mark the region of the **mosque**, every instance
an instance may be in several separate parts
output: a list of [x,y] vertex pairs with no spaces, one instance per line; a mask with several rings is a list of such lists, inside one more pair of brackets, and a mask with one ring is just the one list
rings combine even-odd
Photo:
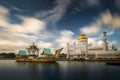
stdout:
[[68,56],[67,57],[72,60],[73,59],[82,59],[80,58],[89,59],[120,59],[120,51],[116,49],[115,49],[114,45],[109,45],[107,41],[107,37],[106,36],[107,32],[103,32],[103,44],[100,48],[100,46],[95,47],[91,46],[93,44],[88,44],[88,36],[86,34],[82,33],[82,34],[78,36],[77,42],[75,42],[73,43],[73,47],[70,47],[71,44],[67,43],[67,48]]

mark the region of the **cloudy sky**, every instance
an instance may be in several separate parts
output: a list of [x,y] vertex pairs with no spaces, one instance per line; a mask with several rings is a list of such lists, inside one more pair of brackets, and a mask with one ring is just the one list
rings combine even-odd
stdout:
[[39,47],[46,47],[53,48],[66,47],[66,43],[72,43],[77,40],[77,36],[79,36],[83,32],[87,34],[89,38],[89,43],[93,44],[93,46],[100,46],[103,40],[103,37],[102,32],[105,31],[107,32],[107,38],[109,43],[114,44],[115,44],[118,49],[120,49],[120,0],[0,0],[0,47],[13,48],[24,48],[26,47],[34,41],[38,43]]

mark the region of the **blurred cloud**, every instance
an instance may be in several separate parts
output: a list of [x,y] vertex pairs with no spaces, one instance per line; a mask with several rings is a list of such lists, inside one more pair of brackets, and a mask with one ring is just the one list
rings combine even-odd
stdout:
[[[103,37],[102,32],[105,31],[107,32],[107,35],[111,35],[114,34],[116,29],[119,28],[120,28],[120,22],[119,24],[120,20],[120,16],[118,15],[111,14],[111,12],[107,10],[108,11],[106,11],[102,13],[101,14],[94,22],[91,22],[93,23],[87,26],[83,26],[85,27],[80,28],[80,32],[83,32],[89,35],[90,36],[90,35],[94,35],[94,37],[90,37],[89,36],[88,43],[93,43],[93,46],[101,46],[102,45],[102,41]],[[109,41],[110,44],[115,44],[115,46],[117,42],[115,41],[110,41],[112,42]]]
[[9,16],[10,14],[10,13],[8,9],[2,6],[0,6],[0,11],[1,9],[0,16],[0,26],[6,28],[6,30],[19,33],[38,33],[39,31],[44,29],[45,27],[45,25],[46,23],[42,21],[37,19],[38,18],[30,17],[18,16],[22,21],[22,23],[20,24],[13,24],[9,22],[8,14]]
[[68,43],[73,43],[74,42],[73,37],[74,33],[72,31],[68,30],[64,30],[60,32],[60,37],[59,38],[55,40],[59,47],[66,47],[67,43],[70,42]]
[[71,1],[72,0],[57,0],[55,1],[56,5],[53,9],[52,9],[44,11],[38,11],[35,15],[35,17],[42,19],[46,21],[54,24],[61,19],[64,15],[67,9],[67,8],[69,5]]
[[[55,23],[61,19],[64,15],[68,7],[71,2],[72,1],[66,0],[56,0],[56,4],[57,4],[53,9],[41,12],[42,11],[37,12],[35,15],[37,18],[33,17],[28,17],[24,16],[16,15],[22,22],[18,24],[19,23],[14,23],[14,24],[9,22],[9,20],[8,16],[11,15],[10,12],[10,10],[2,6],[0,6],[0,41],[0,45],[1,47],[12,48],[24,48],[28,47],[28,45],[34,41],[39,43],[40,44],[39,47],[46,47],[50,48],[51,47],[58,48],[63,47],[65,48],[67,43],[69,42],[71,44],[77,40],[73,38],[74,32],[73,32],[70,30],[64,30],[53,32],[46,29],[47,22]],[[110,30],[106,32],[108,32],[108,35],[111,35],[116,31],[112,28],[120,28],[120,19],[119,15],[113,15],[108,11],[102,13],[101,14],[92,24],[84,26],[85,27],[80,28],[80,31],[85,33],[88,34],[97,34],[106,29],[104,29],[103,25],[107,25],[113,27],[107,30]],[[92,38],[90,36],[88,42],[91,43],[95,43],[92,45],[97,46],[101,46],[102,42],[102,36],[100,35],[97,37]],[[90,5],[97,5],[99,1],[97,2],[91,2]],[[16,8],[14,8],[17,10],[20,10]],[[38,19],[38,17],[43,19]],[[48,39],[53,38],[50,40]],[[90,2],[87,0],[86,0],[86,1]],[[46,41],[49,40],[49,42]],[[96,0],[92,0],[94,1]]]
[[[91,8],[91,7],[97,7],[100,6],[101,3],[100,3],[100,0],[74,0],[73,2],[75,1],[75,3],[73,3],[73,4],[75,4],[74,7],[73,6],[71,6],[71,9],[72,9],[73,13],[75,13],[75,14],[79,12],[81,12],[89,8]],[[77,3],[78,5],[76,5]],[[71,3],[72,4],[72,3]]]
[[[51,32],[48,32],[50,31],[46,29],[46,25],[47,23],[43,21],[33,17],[29,17],[17,15],[18,18],[22,20],[22,23],[19,24],[15,23],[17,24],[13,23],[15,24],[9,22],[8,14],[9,15],[11,15],[9,9],[6,8],[2,6],[0,6],[0,10],[3,10],[0,13],[0,18],[1,16],[0,22],[1,20],[0,26],[1,30],[0,35],[0,45],[2,48],[13,49],[24,49],[30,45],[33,41],[37,42],[37,43],[40,49],[41,48],[45,47],[49,48],[53,48],[53,46],[55,50],[56,49],[61,47],[65,47],[68,42],[73,42],[73,37],[74,33],[72,31],[68,30],[57,31],[57,36],[55,33]],[[50,42],[46,42],[47,39],[51,38],[53,39],[51,40],[48,41]]]
[[[85,27],[80,28],[80,31],[85,33],[88,34],[96,34],[100,32],[102,32],[106,30],[110,36],[111,35],[115,32],[116,27],[117,28],[120,28],[120,16],[118,15],[113,15],[109,12],[111,11],[106,10],[108,11],[106,11],[102,13],[101,14],[94,22],[91,22],[93,23],[87,26],[83,26]],[[105,27],[106,26],[108,27]]]
[[0,26],[7,26],[8,22],[7,24],[8,21],[8,18],[7,18],[9,14],[9,10],[6,8],[2,6],[0,6]]
[[98,33],[100,31],[100,27],[98,25],[94,24],[91,26],[86,26],[82,28],[80,28],[80,31],[84,33],[91,34]]
[[52,43],[41,41],[40,40],[38,44],[39,48],[53,48],[53,47]]
[[103,41],[102,40],[98,40],[95,38],[88,38],[88,44],[93,44],[90,46],[95,47],[102,47]]
[[85,3],[89,6],[99,6],[100,2],[100,0],[85,0]]
[[12,9],[16,11],[23,12],[23,10],[18,8],[19,7],[12,6]]
[[113,15],[110,13],[111,12],[107,10],[107,11],[102,14],[100,20],[103,24],[110,25],[113,27],[118,28],[120,28],[120,16],[118,15]]
[[38,37],[34,35],[25,35],[31,33],[38,35],[39,33],[40,32],[45,29],[46,25],[45,27],[46,23],[45,22],[33,17],[18,16],[18,18],[22,20],[22,23],[20,24],[14,24],[9,22],[9,20],[8,16],[11,15],[9,9],[6,8],[2,6],[0,6],[0,29],[1,27],[0,31],[1,29],[0,34],[0,46],[2,47],[6,47],[4,46],[11,48],[15,48],[20,47],[18,48],[24,47],[37,39],[38,39]]
[[[88,44],[91,44],[91,47],[102,47],[103,45],[103,40],[98,40],[95,38],[88,38]],[[111,41],[107,40],[108,44],[108,47],[112,47],[113,45],[115,48],[118,42],[115,40]]]
[[40,33],[38,32],[42,30],[46,27],[45,26],[46,23],[33,17],[26,17],[20,16],[20,19],[22,19],[23,23],[19,25],[13,25],[15,26],[11,25],[13,26],[15,31],[25,33],[37,33],[35,34]]
[[120,10],[120,0],[115,0],[115,4]]
[[67,49],[67,43],[73,44],[74,41],[75,43],[75,39],[73,37],[74,33],[72,31],[68,30],[63,30],[59,32],[61,33],[60,34],[58,38],[56,36],[55,42],[54,40],[54,45],[55,43],[57,47],[61,48],[61,47],[65,49],[61,52],[63,52],[66,53],[67,51],[66,47]]

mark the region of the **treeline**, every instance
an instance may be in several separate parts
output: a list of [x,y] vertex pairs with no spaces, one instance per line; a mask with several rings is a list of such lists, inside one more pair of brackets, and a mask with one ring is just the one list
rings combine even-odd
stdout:
[[1,53],[0,55],[0,59],[4,58],[8,58],[15,59],[16,56],[15,53]]

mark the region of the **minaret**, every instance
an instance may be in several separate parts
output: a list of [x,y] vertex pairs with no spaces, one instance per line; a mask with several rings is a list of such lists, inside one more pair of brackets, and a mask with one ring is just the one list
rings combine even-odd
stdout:
[[69,43],[67,43],[67,57],[69,60]]
[[104,38],[103,46],[103,50],[105,50],[106,52],[107,48],[107,42],[106,33],[108,32],[103,32],[103,40]]
[[76,49],[76,43],[74,41],[73,44],[74,46],[75,58],[77,58]]

